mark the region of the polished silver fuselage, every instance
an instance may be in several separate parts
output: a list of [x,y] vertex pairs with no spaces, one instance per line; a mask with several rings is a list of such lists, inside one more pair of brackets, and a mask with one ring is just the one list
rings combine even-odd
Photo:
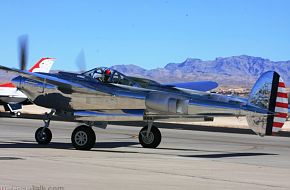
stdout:
[[65,114],[80,120],[95,121],[113,120],[116,121],[125,120],[168,119],[170,118],[176,120],[180,119],[185,120],[208,117],[231,115],[242,115],[250,109],[244,111],[243,107],[247,106],[246,101],[240,98],[230,97],[211,93],[177,88],[160,85],[150,85],[145,88],[140,87],[109,83],[102,83],[92,78],[78,74],[61,72],[57,74],[44,74],[50,77],[56,78],[61,82],[66,81],[66,85],[60,85],[56,82],[45,82],[50,79],[35,80],[19,76],[12,80],[22,92],[25,93],[30,100],[37,105],[48,108],[55,109],[58,113]]

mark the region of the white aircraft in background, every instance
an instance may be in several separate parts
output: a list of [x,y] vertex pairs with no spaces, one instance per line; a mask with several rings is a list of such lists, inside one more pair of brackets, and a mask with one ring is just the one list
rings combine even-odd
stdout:
[[[9,83],[0,84],[0,105],[4,106],[5,111],[9,111],[13,115],[18,116],[21,114],[20,110],[22,109],[22,105],[29,104],[33,104],[28,100],[27,96],[17,89],[16,85],[15,87],[11,82],[7,82]],[[32,67],[30,68],[29,72],[34,72],[49,73],[50,70],[55,60],[54,58],[42,58]]]

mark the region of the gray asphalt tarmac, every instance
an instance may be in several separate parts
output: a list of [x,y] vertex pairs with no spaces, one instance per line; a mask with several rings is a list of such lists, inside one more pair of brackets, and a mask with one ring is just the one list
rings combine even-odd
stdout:
[[0,189],[31,189],[35,188],[50,189],[164,189],[242,189],[290,189],[290,137],[266,137],[262,138],[254,135],[207,132],[190,130],[162,129],[163,139],[158,149],[143,149],[138,143],[137,135],[140,129],[139,127],[110,125],[106,130],[100,129],[95,129],[98,141],[92,151],[78,151],[73,149],[70,140],[70,135],[77,124],[69,122],[51,121],[51,128],[53,135],[52,144],[45,146],[36,144],[34,140],[34,133],[37,128],[43,125],[42,121],[25,119],[9,118],[0,118]]

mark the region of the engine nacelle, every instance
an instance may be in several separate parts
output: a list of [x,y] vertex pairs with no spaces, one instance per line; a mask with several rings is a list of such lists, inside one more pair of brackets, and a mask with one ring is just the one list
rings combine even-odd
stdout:
[[188,114],[188,106],[189,100],[179,96],[175,96],[171,94],[162,93],[158,92],[150,92],[146,97],[145,104],[147,109],[159,112],[171,113],[176,114]]

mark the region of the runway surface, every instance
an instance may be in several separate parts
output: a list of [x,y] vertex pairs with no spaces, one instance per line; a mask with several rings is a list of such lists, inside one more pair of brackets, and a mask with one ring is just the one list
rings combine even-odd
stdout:
[[12,118],[0,118],[0,188],[32,188],[79,189],[190,189],[290,189],[290,137],[267,137],[261,138],[255,135],[206,132],[189,130],[161,129],[163,136],[162,144],[156,149],[143,149],[138,143],[137,135],[140,129],[139,127],[110,125],[106,130],[100,129],[95,129],[98,141],[92,151],[77,151],[72,148],[70,136],[77,124],[68,122],[52,121],[51,128],[53,135],[52,143],[47,146],[40,146],[34,142],[34,133],[37,128],[43,125],[42,121]]

